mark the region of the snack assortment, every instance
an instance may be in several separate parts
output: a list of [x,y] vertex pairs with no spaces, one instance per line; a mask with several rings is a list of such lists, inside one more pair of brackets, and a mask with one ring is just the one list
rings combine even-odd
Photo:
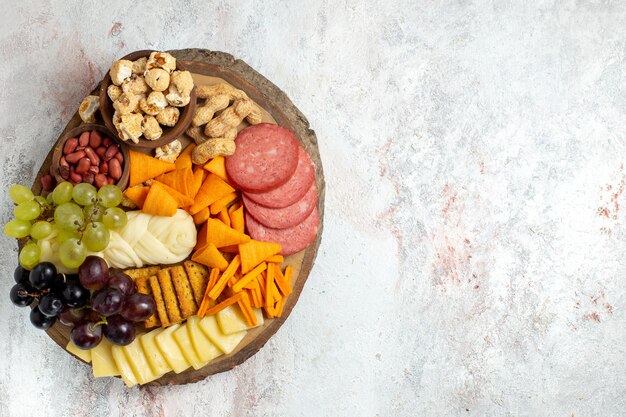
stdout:
[[171,54],[163,52],[152,52],[148,58],[144,57],[135,61],[119,60],[113,63],[109,72],[112,83],[107,90],[108,96],[112,102],[115,110],[113,117],[113,123],[121,140],[137,143],[141,137],[150,140],[159,139],[163,133],[162,126],[169,127],[175,126],[180,116],[180,108],[189,104],[194,83],[190,71],[181,71],[176,69],[176,60]]
[[[116,141],[93,129],[64,141],[57,171],[41,178],[44,195],[36,196],[28,188],[14,184],[8,192],[15,203],[14,218],[3,227],[6,235],[21,240],[22,245],[10,297],[15,306],[31,306],[30,320],[35,327],[46,330],[58,322],[71,328],[67,350],[92,365],[94,377],[119,376],[129,387],[154,381],[169,372],[180,373],[190,368],[199,369],[224,354],[232,353],[250,330],[281,316],[297,275],[286,256],[302,251],[316,238],[319,222],[314,167],[310,157],[288,129],[263,122],[262,111],[244,92],[224,83],[196,86],[197,97],[204,102],[196,108],[191,127],[186,132],[193,142],[181,137],[154,150],[154,156],[130,149],[126,161]],[[188,105],[194,84],[189,72],[176,70],[176,59],[168,53],[155,52],[135,61],[120,60],[113,63],[110,72],[112,83],[107,92],[115,109],[115,126],[123,140],[158,139],[163,126],[176,125],[180,107]],[[91,95],[82,102],[78,112],[83,122],[94,123],[98,105]],[[124,191],[114,185],[121,177],[124,164],[128,164],[128,186]],[[65,181],[55,184],[55,173]]]

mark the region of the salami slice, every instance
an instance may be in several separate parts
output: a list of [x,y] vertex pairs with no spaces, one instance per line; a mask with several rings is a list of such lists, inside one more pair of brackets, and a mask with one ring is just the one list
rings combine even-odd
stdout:
[[246,226],[251,237],[256,240],[276,242],[282,244],[282,254],[286,256],[302,251],[316,238],[319,224],[319,214],[316,206],[310,214],[302,223],[292,227],[283,229],[275,229],[266,227],[257,221],[248,213],[246,213]]
[[298,163],[298,154],[300,146],[294,136],[288,129],[272,124],[262,123],[245,129],[240,132],[235,140],[236,150],[233,155],[225,159],[225,167],[228,176],[237,187],[245,191],[262,192],[274,189],[288,181],[295,171]]
[[243,196],[243,202],[247,212],[259,222],[265,226],[272,228],[281,229],[292,227],[301,223],[307,218],[317,203],[317,189],[314,182],[309,188],[305,195],[297,202],[287,207],[275,209],[262,206],[249,199],[245,193]]
[[263,206],[271,208],[282,208],[290,206],[301,200],[310,188],[314,180],[315,172],[312,160],[308,153],[303,147],[299,147],[298,164],[294,173],[290,179],[284,184],[273,190],[263,193],[246,193],[247,198]]

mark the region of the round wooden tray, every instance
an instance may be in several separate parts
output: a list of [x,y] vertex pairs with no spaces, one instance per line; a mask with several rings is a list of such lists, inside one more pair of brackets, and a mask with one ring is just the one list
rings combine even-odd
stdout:
[[[294,266],[293,292],[287,299],[281,318],[266,320],[262,326],[250,330],[246,336],[232,353],[220,356],[201,369],[197,370],[190,369],[180,374],[168,373],[149,385],[185,384],[198,381],[210,375],[229,370],[245,361],[257,352],[282,325],[296,304],[313,265],[322,236],[325,193],[325,185],[322,165],[315,133],[311,130],[307,119],[280,89],[245,63],[226,53],[199,49],[169,50],[179,60],[185,61],[185,67],[192,73],[221,78],[236,87],[245,91],[249,97],[270,113],[277,123],[293,131],[301,144],[310,154],[316,169],[316,184],[319,192],[318,205],[320,223],[317,238],[305,251],[286,257],[285,263]],[[69,328],[57,322],[46,332],[60,347],[65,348],[69,339]],[[37,195],[41,192],[40,177],[49,172],[50,165],[55,144],[51,144],[51,150],[42,165],[32,187],[33,192]],[[56,142],[63,138],[68,132],[82,123],[77,112],[72,118]]]

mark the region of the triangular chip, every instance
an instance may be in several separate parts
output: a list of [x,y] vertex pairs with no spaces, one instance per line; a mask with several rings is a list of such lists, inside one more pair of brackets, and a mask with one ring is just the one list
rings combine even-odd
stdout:
[[196,196],[208,172],[202,168],[198,166],[193,172],[193,181],[190,188],[189,193],[189,197],[195,199]]
[[142,207],[144,203],[149,191],[149,187],[145,186],[141,186],[137,187],[132,187],[128,188],[124,191],[124,195],[133,202],[140,208]]
[[238,245],[228,245],[230,246],[225,246],[219,249],[224,253],[237,254],[239,253],[239,250]]
[[152,183],[159,183],[177,202],[178,208],[182,208],[190,206],[194,203],[193,199],[173,188],[156,180]]
[[197,242],[195,248],[194,246],[194,250],[197,250],[201,248],[206,245],[207,241],[207,238],[208,226],[205,222],[201,229],[197,234]]
[[214,158],[206,164],[204,165],[204,169],[218,176],[227,182],[228,180],[225,167],[225,160],[223,156],[219,156]]
[[251,240],[247,243],[239,244],[239,253],[241,260],[241,273],[244,274],[251,270],[271,256],[275,255],[281,252],[282,248],[280,244],[272,242],[264,242],[253,240]]
[[195,202],[189,209],[189,213],[193,215],[223,197],[235,191],[235,189],[228,184],[223,179],[212,173],[208,174],[195,198]]
[[211,218],[207,220],[207,243],[212,243],[218,248],[231,245],[235,245],[248,242],[250,241],[250,237],[227,226],[219,220]]
[[140,152],[129,150],[130,158],[130,175],[129,186],[132,187],[143,183],[148,180],[163,174],[175,170],[175,164],[159,160]]
[[224,271],[228,266],[228,262],[213,243],[209,243],[193,254],[192,259],[194,261],[207,266],[211,268],[217,268],[221,271]]
[[158,176],[156,180],[178,191],[183,194],[188,196],[193,182],[193,173],[190,167],[183,169],[178,169],[166,174]]
[[231,212],[230,213],[231,227],[238,231],[244,233],[245,229],[244,211],[244,207],[240,206],[239,208]]
[[225,208],[231,203],[237,199],[239,195],[236,191],[232,193],[230,193],[216,201],[210,205],[210,211],[212,215],[218,214],[221,210]]
[[209,208],[205,208],[193,215],[194,222],[195,223],[193,224],[200,225],[206,222],[210,216],[210,213]]
[[160,182],[154,182],[151,186],[141,211],[144,213],[161,216],[173,216],[177,213],[178,204],[175,198],[169,194]]
[[190,143],[174,162],[176,166],[176,170],[188,169],[192,169],[192,161],[191,154],[196,145],[194,143]]

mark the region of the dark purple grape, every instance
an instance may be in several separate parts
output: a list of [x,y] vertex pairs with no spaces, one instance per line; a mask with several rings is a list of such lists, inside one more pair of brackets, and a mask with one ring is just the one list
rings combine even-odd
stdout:
[[77,323],[84,319],[87,315],[88,309],[82,309],[66,308],[59,314],[58,318],[61,323],[67,326],[72,326]]
[[124,296],[118,289],[107,287],[95,292],[92,301],[92,309],[96,312],[106,317],[118,314],[121,310],[124,304]]
[[26,284],[30,285],[29,282],[29,277],[30,271],[29,271],[25,269],[20,265],[15,269],[14,274],[14,279],[16,283],[21,284]]
[[20,307],[24,307],[29,305],[33,302],[34,298],[32,295],[29,295],[29,289],[26,285],[22,284],[16,284],[11,288],[10,293],[10,298],[13,304]]
[[43,314],[40,310],[38,306],[31,310],[30,317],[30,321],[35,327],[39,329],[46,330],[52,326],[56,322],[56,317],[49,317]]
[[136,289],[134,281],[127,275],[122,272],[118,272],[112,275],[111,275],[108,282],[108,287],[115,288],[121,291],[124,296],[129,296],[136,293]]
[[89,302],[90,296],[90,292],[77,282],[70,281],[66,283],[65,287],[61,294],[63,300],[68,307],[72,308],[76,308],[85,306]]
[[87,350],[93,348],[99,344],[102,338],[103,330],[101,325],[96,325],[96,323],[91,321],[82,321],[74,326],[70,333],[70,340],[80,349]]
[[33,288],[39,290],[43,290],[51,288],[56,281],[57,273],[56,267],[50,262],[41,262],[30,271],[29,277],[29,281]]
[[136,331],[134,325],[131,321],[127,320],[120,315],[114,315],[107,318],[107,323],[103,327],[104,334],[110,342],[116,345],[122,346],[130,344],[134,340]]
[[60,295],[58,295],[55,293],[49,293],[42,296],[39,300],[39,308],[42,313],[49,317],[55,317],[59,315],[63,309],[65,305]]
[[86,288],[90,290],[98,290],[104,287],[107,283],[109,278],[108,267],[104,259],[97,256],[87,256],[85,260],[81,265],[78,272],[80,283]]
[[127,298],[121,311],[119,314],[128,320],[135,322],[143,321],[147,319],[155,313],[156,307],[154,299],[150,295],[136,293]]

